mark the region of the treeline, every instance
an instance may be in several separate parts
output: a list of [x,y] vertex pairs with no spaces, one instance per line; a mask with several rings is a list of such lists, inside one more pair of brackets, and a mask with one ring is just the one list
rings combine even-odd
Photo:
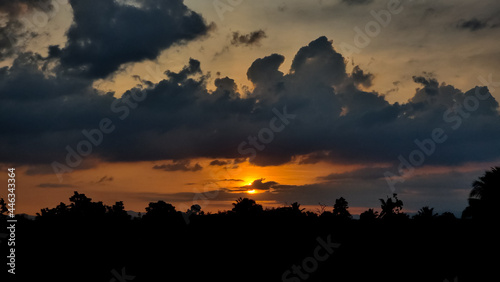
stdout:
[[[331,212],[325,205],[321,205],[317,212],[305,211],[297,201],[288,206],[273,208],[264,208],[253,199],[245,198],[240,198],[235,201],[231,210],[214,213],[203,211],[200,205],[194,204],[186,211],[179,211],[171,204],[161,200],[149,203],[144,214],[139,213],[138,216],[131,216],[126,210],[122,201],[117,202],[113,205],[109,206],[100,201],[95,202],[84,194],[76,192],[69,198],[70,204],[61,203],[54,208],[43,208],[36,216],[36,220],[63,219],[76,220],[80,219],[97,220],[104,220],[108,219],[117,221],[170,219],[175,220],[183,219],[187,224],[194,218],[215,216],[213,217],[253,217],[260,218],[268,216],[273,217],[298,217],[331,219],[337,221],[345,221],[354,219],[349,210],[348,202],[342,197],[336,199]],[[380,199],[381,209],[380,213],[371,208],[361,213],[359,217],[359,221],[390,220],[394,221],[411,219],[420,220],[428,220],[437,219],[456,220],[455,215],[449,211],[440,215],[434,212],[434,208],[423,206],[416,214],[411,217],[403,211],[403,201],[398,198],[396,193],[386,199]],[[0,198],[0,210],[1,214],[7,211],[4,200]]]
[[[122,200],[111,206],[106,205],[101,202],[94,202],[88,197],[75,191],[73,196],[71,196],[69,205],[62,202],[54,208],[44,208],[37,215],[37,219],[79,219],[112,219],[121,221],[133,219],[126,211]],[[335,200],[332,211],[328,211],[324,205],[317,213],[309,211],[304,211],[296,201],[289,206],[265,209],[250,198],[240,198],[234,203],[231,210],[217,213],[217,216],[260,216],[271,215],[290,216],[321,217],[339,220],[351,220],[352,216],[349,211],[348,202],[342,197]],[[472,183],[473,188],[469,196],[469,205],[462,213],[462,218],[472,218],[489,220],[500,217],[500,210],[497,205],[500,198],[500,167],[494,167]],[[145,220],[163,218],[181,218],[187,223],[194,217],[200,217],[214,215],[209,212],[205,213],[199,205],[195,204],[185,211],[177,211],[173,205],[161,200],[149,203],[145,214],[138,217]],[[360,214],[360,221],[370,221],[379,219],[392,220],[401,220],[410,219],[409,215],[403,212],[403,201],[398,198],[396,193],[386,199],[379,199],[381,212],[379,213],[373,209],[369,209]],[[454,214],[447,212],[440,215],[434,212],[434,208],[424,206],[412,218],[418,220],[427,220],[439,218],[451,220],[456,219]],[[4,199],[0,199],[0,217],[7,213],[7,205]]]
[[[432,208],[424,207],[411,217],[403,211],[403,201],[395,194],[380,201],[380,213],[370,209],[362,213],[359,220],[353,220],[347,200],[340,198],[335,200],[332,208],[324,207],[317,212],[306,211],[297,203],[282,207],[266,209],[252,199],[242,198],[236,200],[230,210],[214,213],[204,212],[199,205],[193,205],[187,210],[178,211],[173,205],[162,201],[150,202],[141,216],[133,217],[128,214],[122,201],[109,206],[75,191],[68,204],[62,203],[55,207],[42,209],[32,221],[18,216],[16,227],[16,274],[19,281],[254,281],[395,281],[436,281],[490,281],[496,274],[496,260],[492,259],[499,249],[498,208],[499,168],[493,168],[473,183],[468,206],[459,220],[451,213],[436,214]],[[7,210],[4,201],[0,201],[0,212],[4,217]],[[1,242],[0,253],[7,254],[7,245]],[[0,220],[0,235],[5,228],[6,220]],[[0,255],[0,265],[7,265],[6,256]]]

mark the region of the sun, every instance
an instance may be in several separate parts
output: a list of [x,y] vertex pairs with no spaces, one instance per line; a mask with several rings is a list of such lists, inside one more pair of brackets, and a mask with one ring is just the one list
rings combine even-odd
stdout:
[[255,194],[256,193],[255,189],[251,189],[253,190],[247,190],[246,192],[249,194]]

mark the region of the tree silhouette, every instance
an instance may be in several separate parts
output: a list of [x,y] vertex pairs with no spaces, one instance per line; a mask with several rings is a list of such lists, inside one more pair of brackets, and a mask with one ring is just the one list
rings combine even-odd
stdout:
[[7,204],[5,202],[3,198],[0,198],[0,215],[3,216],[5,212],[6,214],[8,211]]
[[37,217],[45,217],[43,218],[51,217],[67,218],[70,214],[70,211],[69,206],[62,202],[59,205],[54,208],[51,209],[47,208],[41,209],[41,213],[37,213]]
[[256,203],[254,200],[246,198],[240,198],[236,200],[236,203],[231,204],[235,207],[231,210],[237,214],[241,215],[245,215],[256,214],[262,212],[263,210],[262,206]]
[[171,216],[176,214],[176,211],[174,206],[161,200],[160,201],[154,202],[150,202],[146,208],[146,214],[143,216],[146,218],[158,218]]
[[195,204],[191,206],[187,213],[190,214],[197,215],[202,213],[201,208],[201,206],[197,204]]
[[388,197],[386,201],[382,199],[379,199],[381,203],[381,208],[382,210],[379,217],[382,218],[393,218],[403,216],[401,217],[406,217],[405,213],[401,213],[401,211],[403,207],[403,202],[397,198],[397,194],[395,193],[394,193],[392,198]]
[[472,184],[473,188],[470,193],[468,201],[470,205],[463,211],[462,217],[483,218],[499,217],[500,213],[498,206],[498,202],[500,199],[500,167],[493,167],[490,171],[486,171],[484,175],[475,180]]
[[76,191],[74,191],[74,195],[70,199],[71,204],[70,205],[70,211],[72,216],[84,218],[85,217],[100,217],[105,215],[108,207],[104,205],[101,201],[97,202],[92,202],[92,198],[88,198],[85,194],[80,194]]
[[116,202],[112,207],[107,207],[108,212],[109,216],[115,219],[120,220],[126,220],[130,219],[130,215],[125,211],[124,205],[122,201],[118,201],[120,202]]
[[[124,203],[120,201],[111,206],[104,205],[100,202],[94,202],[84,194],[76,192],[71,196],[69,204],[61,203],[54,208],[42,209],[36,222],[23,222],[23,237],[34,236],[23,242],[27,245],[25,257],[31,260],[27,265],[38,271],[52,268],[55,261],[63,270],[65,279],[75,272],[78,266],[88,261],[94,268],[89,268],[92,276],[109,275],[109,269],[116,269],[117,265],[134,265],[133,274],[149,282],[164,276],[164,267],[168,266],[174,274],[187,276],[187,281],[199,281],[207,277],[206,271],[220,266],[220,261],[224,261],[225,269],[216,274],[224,278],[217,281],[256,281],[260,277],[281,277],[286,269],[307,271],[297,266],[297,261],[307,268],[309,259],[302,254],[311,254],[329,259],[334,268],[328,268],[329,263],[318,264],[318,271],[307,281],[352,281],[381,280],[396,281],[409,273],[417,276],[411,281],[443,281],[444,277],[454,277],[458,273],[460,281],[480,281],[466,278],[477,275],[476,271],[488,257],[481,254],[482,250],[488,249],[497,236],[484,236],[485,232],[479,232],[476,223],[457,219],[450,213],[436,214],[433,208],[424,205],[411,220],[404,222],[396,220],[409,218],[402,211],[403,203],[396,195],[380,201],[382,209],[380,216],[373,208],[361,213],[359,221],[343,221],[338,218],[351,218],[347,201],[343,198],[336,199],[332,210],[324,211],[320,217],[315,213],[305,211],[298,202],[282,207],[264,209],[252,199],[240,198],[233,203],[232,211],[220,211],[216,213],[202,213],[200,205],[194,204],[185,212],[195,220],[188,221],[173,205],[160,200],[148,204],[144,217],[131,220],[125,209]],[[360,260],[355,265],[351,262],[363,255],[369,256],[377,254],[379,261],[391,261],[391,273],[373,271],[379,267],[371,260]],[[429,266],[428,260],[420,260],[423,253],[434,257],[445,256],[450,261],[441,265]],[[342,251],[329,253],[333,242],[342,243]],[[476,248],[462,248],[467,239],[481,246]],[[463,257],[474,258],[474,268],[463,267],[472,262],[463,262]],[[407,255],[409,261],[395,260],[394,255]],[[257,261],[262,264],[252,272],[247,268]],[[300,276],[290,273],[288,281],[299,280]],[[0,200],[0,212],[4,211],[5,201]],[[438,218],[430,222],[417,219]],[[75,255],[67,256],[69,247]],[[234,250],[243,242],[244,248]],[[69,219],[61,224],[60,218]],[[421,271],[430,267],[430,272]],[[81,221],[87,217],[92,221]],[[34,256],[28,256],[28,249]],[[97,215],[103,220],[95,220]],[[438,267],[444,271],[435,271]]]
[[339,197],[341,198],[335,200],[335,202],[333,210],[333,216],[338,219],[350,219],[353,217],[352,216],[348,210],[348,203],[343,197]]
[[360,220],[365,221],[372,221],[378,218],[378,212],[371,208],[367,210],[360,214]]
[[289,206],[279,207],[275,209],[273,209],[267,210],[272,214],[276,214],[286,216],[297,216],[306,215],[306,213],[304,213],[305,208],[300,208],[300,204],[298,202],[294,202]]
[[295,202],[291,204],[291,208],[292,214],[297,214],[297,215],[302,213],[305,209],[305,208],[300,209],[300,204],[297,202]]
[[429,208],[428,206],[424,206],[418,211],[416,215],[413,216],[414,219],[423,220],[428,220],[432,219],[437,218],[438,214],[436,213],[434,213],[434,208]]

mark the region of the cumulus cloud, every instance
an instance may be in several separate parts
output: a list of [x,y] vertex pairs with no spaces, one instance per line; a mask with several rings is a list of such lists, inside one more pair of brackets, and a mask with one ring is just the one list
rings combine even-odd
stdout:
[[[217,78],[213,92],[207,89],[207,77],[198,61],[192,58],[180,72],[166,71],[165,78],[157,83],[142,81],[143,85],[130,89],[117,98],[113,94],[96,91],[88,80],[72,78],[63,72],[51,73],[44,68],[45,61],[36,54],[22,54],[11,66],[0,69],[0,123],[3,129],[0,133],[0,159],[4,162],[14,162],[22,164],[66,163],[69,150],[76,150],[79,143],[90,138],[82,131],[95,132],[103,119],[109,119],[116,128],[113,132],[103,135],[101,144],[92,147],[92,157],[107,161],[119,161],[172,160],[172,163],[154,166],[160,170],[198,171],[202,169],[199,164],[191,165],[188,160],[194,158],[233,159],[233,165],[252,156],[237,149],[245,141],[245,149],[253,148],[257,154],[250,161],[258,166],[279,165],[296,160],[305,165],[320,161],[363,164],[378,163],[397,163],[399,155],[406,156],[417,148],[415,141],[430,138],[434,128],[441,128],[448,137],[446,143],[440,144],[433,155],[426,158],[426,164],[458,164],[466,162],[497,160],[500,156],[500,150],[497,145],[500,138],[498,104],[485,87],[475,87],[465,92],[428,76],[414,76],[413,81],[418,87],[408,102],[391,104],[380,93],[363,91],[357,86],[372,80],[370,75],[359,67],[352,73],[346,73],[346,61],[326,37],[320,37],[300,49],[292,60],[290,70],[284,73],[279,70],[285,59],[283,55],[275,54],[255,60],[246,73],[255,88],[242,96],[233,78]],[[274,134],[271,142],[263,142],[259,139],[264,129],[285,125],[275,114],[285,110],[296,117]],[[249,143],[249,138],[257,138],[255,147]],[[145,97],[138,102],[132,97]]]
[[64,47],[52,46],[50,50],[50,57],[59,58],[64,71],[94,79],[106,77],[119,69],[123,64],[155,59],[161,51],[175,44],[181,44],[187,41],[195,39],[207,33],[210,28],[199,14],[186,7],[182,0],[165,1],[159,0],[149,0],[141,1],[139,5],[132,5],[112,0],[87,1],[77,0],[70,0],[74,15],[74,21],[67,33],[67,41]]

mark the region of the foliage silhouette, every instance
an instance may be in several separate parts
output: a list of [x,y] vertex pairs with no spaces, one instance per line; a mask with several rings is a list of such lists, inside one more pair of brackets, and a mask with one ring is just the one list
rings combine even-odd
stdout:
[[381,209],[382,209],[380,213],[379,218],[386,219],[405,219],[409,217],[406,214],[401,212],[403,208],[403,202],[397,198],[397,194],[395,192],[392,197],[392,198],[387,197],[387,200],[379,199],[381,203]]
[[343,197],[339,197],[341,198],[335,200],[335,202],[333,210],[333,215],[335,218],[343,220],[352,219],[352,216],[348,210],[348,203]]
[[[489,210],[495,182],[496,169],[475,182],[472,196],[486,206],[478,212],[472,209],[472,219],[458,219],[452,214],[446,212],[438,216],[431,207],[423,206],[411,220],[403,211],[403,202],[394,194],[392,198],[380,199],[381,214],[371,208],[361,213],[359,220],[351,219],[347,200],[341,197],[335,200],[333,211],[322,210],[321,215],[305,210],[297,201],[287,206],[265,209],[253,199],[239,198],[233,204],[232,210],[215,213],[203,212],[201,206],[194,204],[186,211],[189,221],[171,204],[161,200],[149,203],[143,217],[130,218],[124,204],[121,200],[110,207],[75,191],[68,204],[62,203],[53,208],[43,208],[34,221],[18,217],[19,258],[24,270],[19,272],[18,281],[29,281],[29,273],[36,274],[39,281],[111,281],[111,271],[126,268],[126,273],[135,277],[134,282],[147,281],[175,281],[179,276],[185,281],[282,281],[282,273],[299,265],[309,281],[441,281],[456,277],[460,281],[487,281],[494,268],[487,267],[491,254],[485,254],[485,250],[493,249],[499,238],[494,219],[485,222],[482,212]],[[317,249],[328,238],[341,245],[334,253],[328,254]],[[290,281],[306,281],[292,273]],[[4,212],[5,201],[0,200],[0,211]],[[1,256],[0,263],[6,263],[6,257]],[[436,258],[435,263],[427,258]]]
[[235,201],[237,202],[232,204],[234,206],[232,210],[232,211],[238,215],[255,215],[261,213],[263,210],[262,205],[257,204],[254,200],[247,198],[241,198],[241,197]]
[[362,212],[360,215],[360,220],[363,221],[373,221],[377,219],[378,217],[378,212],[371,208],[366,211]]
[[480,219],[485,219],[498,218],[500,215],[500,210],[498,207],[498,202],[500,199],[500,167],[493,167],[490,171],[486,171],[484,175],[472,183],[473,188],[470,193],[468,201],[469,205],[463,212],[462,217],[466,218],[469,217]]
[[413,216],[413,219],[422,220],[430,220],[434,219],[438,217],[438,213],[434,213],[434,208],[430,208],[427,206],[423,206],[417,213],[417,214]]
[[0,198],[0,216],[3,216],[5,212],[6,214],[8,211],[7,204],[5,202],[3,198]]

